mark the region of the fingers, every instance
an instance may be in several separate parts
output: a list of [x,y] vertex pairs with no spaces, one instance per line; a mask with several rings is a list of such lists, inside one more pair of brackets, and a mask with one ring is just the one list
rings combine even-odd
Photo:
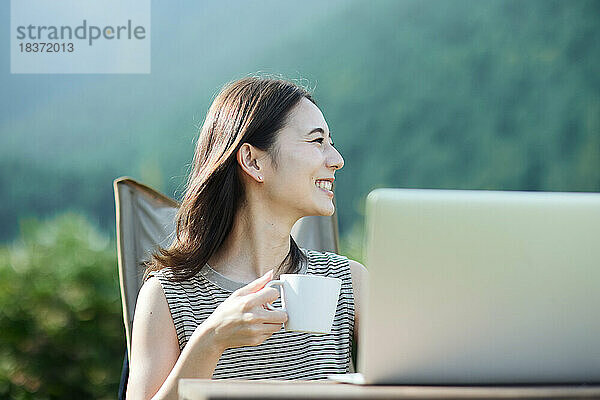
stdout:
[[270,336],[275,333],[279,331],[283,328],[283,324],[279,323],[280,324],[276,324],[264,323],[265,324],[260,324],[254,327],[253,332],[254,330],[254,335],[266,335]]
[[245,286],[237,290],[236,293],[243,296],[249,294],[254,293],[262,289],[272,279],[273,275],[273,270],[269,270],[266,274],[259,278],[249,283]]
[[287,312],[281,311],[271,311],[262,309],[255,312],[255,317],[256,315],[257,320],[265,324],[276,324],[280,325],[286,322],[288,318]]
[[279,296],[279,290],[272,287],[264,288],[260,290],[247,296],[247,302],[246,304],[250,307],[254,307],[275,301]]

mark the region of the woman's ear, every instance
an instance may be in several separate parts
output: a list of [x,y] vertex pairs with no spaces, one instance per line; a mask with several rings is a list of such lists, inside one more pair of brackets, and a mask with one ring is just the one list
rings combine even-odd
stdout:
[[262,164],[262,160],[267,153],[247,143],[244,143],[237,152],[236,157],[238,163],[243,171],[252,179],[258,182],[263,182],[264,178],[263,174],[264,170],[261,170],[260,164]]

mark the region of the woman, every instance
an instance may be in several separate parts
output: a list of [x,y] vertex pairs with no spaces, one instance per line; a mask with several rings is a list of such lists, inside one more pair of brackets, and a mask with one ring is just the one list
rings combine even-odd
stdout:
[[[177,238],[168,249],[159,249],[147,267],[144,284],[139,293],[133,326],[130,371],[127,393],[128,399],[177,398],[177,386],[179,378],[325,379],[328,374],[348,372],[352,339],[356,340],[360,313],[360,286],[367,274],[363,265],[339,255],[299,249],[290,234],[292,226],[301,217],[311,215],[330,216],[334,211],[332,185],[336,170],[343,168],[343,158],[333,146],[329,129],[321,112],[307,91],[286,80],[250,77],[227,84],[211,105],[200,133],[184,198],[177,216]],[[305,273],[331,276],[343,279],[332,335],[320,335],[283,331],[282,325],[287,319],[286,312],[266,310],[265,304],[278,301],[278,290],[264,286],[282,273]]]

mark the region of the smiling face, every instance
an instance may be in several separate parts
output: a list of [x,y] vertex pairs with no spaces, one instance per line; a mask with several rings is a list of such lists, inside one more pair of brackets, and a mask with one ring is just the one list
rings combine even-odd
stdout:
[[305,97],[290,112],[285,125],[280,131],[275,145],[277,166],[271,164],[265,172],[264,189],[269,201],[275,206],[291,206],[299,216],[318,215],[328,216],[333,214],[335,209],[333,202],[333,181],[335,177],[335,171],[343,167],[344,161],[341,155],[333,146],[329,128],[319,108]]

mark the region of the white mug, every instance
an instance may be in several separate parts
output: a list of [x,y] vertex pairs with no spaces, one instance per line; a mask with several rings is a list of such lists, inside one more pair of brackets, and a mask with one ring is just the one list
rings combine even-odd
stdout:
[[265,306],[270,310],[281,310],[287,312],[289,318],[285,324],[285,330],[302,332],[328,334],[331,330],[337,307],[341,286],[341,279],[314,275],[296,274],[282,274],[279,280],[270,281],[266,287],[280,287],[282,308],[278,309],[269,304]]

